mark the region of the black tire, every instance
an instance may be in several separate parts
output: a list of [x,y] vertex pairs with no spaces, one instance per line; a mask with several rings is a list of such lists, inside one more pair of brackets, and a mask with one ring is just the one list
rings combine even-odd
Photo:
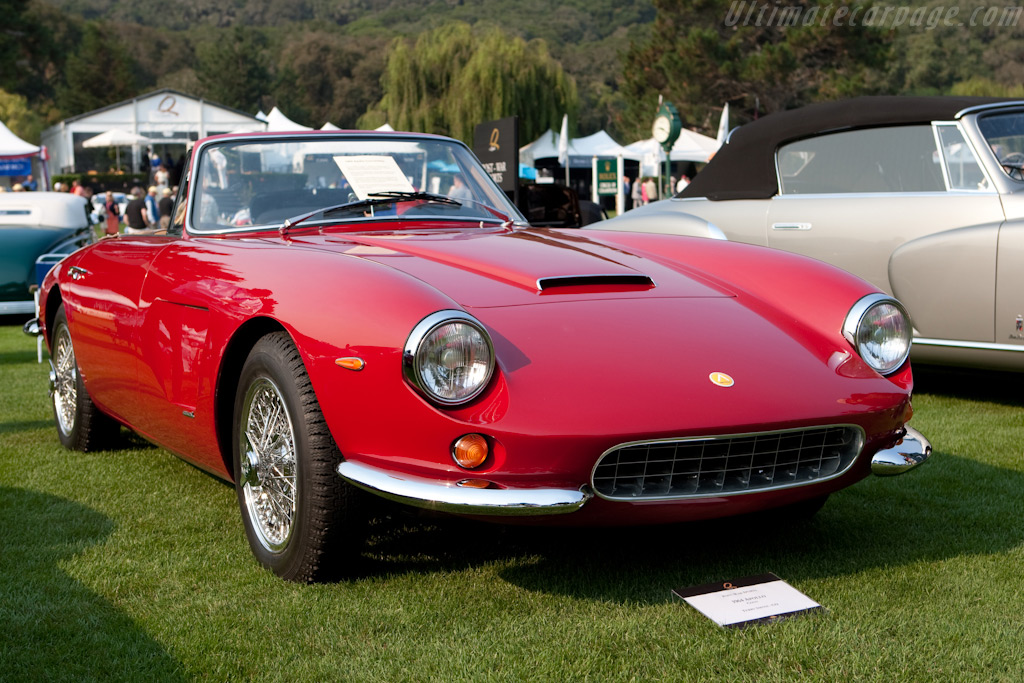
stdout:
[[260,563],[284,579],[299,582],[327,581],[352,572],[363,541],[366,525],[358,503],[360,493],[335,472],[342,458],[328,429],[300,355],[286,332],[266,334],[252,349],[242,369],[234,407],[233,430],[233,466],[236,491],[246,535],[253,553]]
[[70,450],[93,451],[109,448],[114,442],[120,430],[118,423],[95,406],[84,385],[79,371],[64,307],[62,303],[54,319],[50,351],[52,367],[50,379],[52,404],[58,437],[62,445]]

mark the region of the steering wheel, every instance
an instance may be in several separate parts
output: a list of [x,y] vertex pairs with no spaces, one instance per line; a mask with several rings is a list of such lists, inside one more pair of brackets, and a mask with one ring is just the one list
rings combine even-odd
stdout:
[[1024,153],[1017,152],[1009,154],[1000,159],[1000,163],[1003,168],[1010,177],[1016,180],[1020,180],[1024,181]]

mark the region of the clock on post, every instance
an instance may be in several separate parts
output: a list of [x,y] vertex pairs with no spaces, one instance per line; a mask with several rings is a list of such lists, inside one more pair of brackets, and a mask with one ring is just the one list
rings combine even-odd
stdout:
[[653,136],[662,146],[667,153],[681,134],[681,119],[675,106],[668,102],[663,102],[659,108],[658,112],[653,124],[652,131]]

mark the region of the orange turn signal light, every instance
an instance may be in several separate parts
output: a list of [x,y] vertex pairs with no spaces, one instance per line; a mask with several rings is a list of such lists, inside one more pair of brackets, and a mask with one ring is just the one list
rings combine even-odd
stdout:
[[335,363],[339,366],[343,368],[355,371],[360,371],[365,367],[365,363],[361,358],[355,357],[345,357],[336,359]]
[[497,488],[493,482],[481,479],[467,479],[456,482],[456,486],[464,488],[482,489]]
[[457,464],[464,469],[473,469],[482,465],[489,455],[489,447],[486,438],[479,434],[469,434],[461,437],[455,441],[452,447],[452,455]]

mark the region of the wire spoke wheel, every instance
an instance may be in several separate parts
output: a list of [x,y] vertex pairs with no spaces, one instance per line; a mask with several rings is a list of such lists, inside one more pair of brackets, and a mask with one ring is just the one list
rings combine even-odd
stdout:
[[76,421],[78,373],[74,350],[69,331],[67,325],[63,325],[58,328],[54,344],[52,385],[53,399],[56,419],[59,430],[65,435],[71,434],[74,429]]
[[90,451],[101,450],[115,444],[121,426],[112,418],[97,408],[85,386],[79,367],[65,310],[62,304],[54,316],[52,324],[50,386],[53,409],[59,439],[63,446],[71,450]]
[[365,514],[358,509],[359,494],[336,473],[342,458],[324,418],[300,354],[287,332],[272,332],[259,339],[248,354],[239,374],[233,414],[233,470],[237,497],[249,546],[260,563],[284,579],[300,582],[326,581],[350,571],[365,533]]
[[280,390],[270,378],[260,377],[249,386],[243,404],[240,443],[241,484],[247,512],[260,543],[271,553],[281,552],[290,540],[296,513],[296,500],[297,458],[294,429]]

